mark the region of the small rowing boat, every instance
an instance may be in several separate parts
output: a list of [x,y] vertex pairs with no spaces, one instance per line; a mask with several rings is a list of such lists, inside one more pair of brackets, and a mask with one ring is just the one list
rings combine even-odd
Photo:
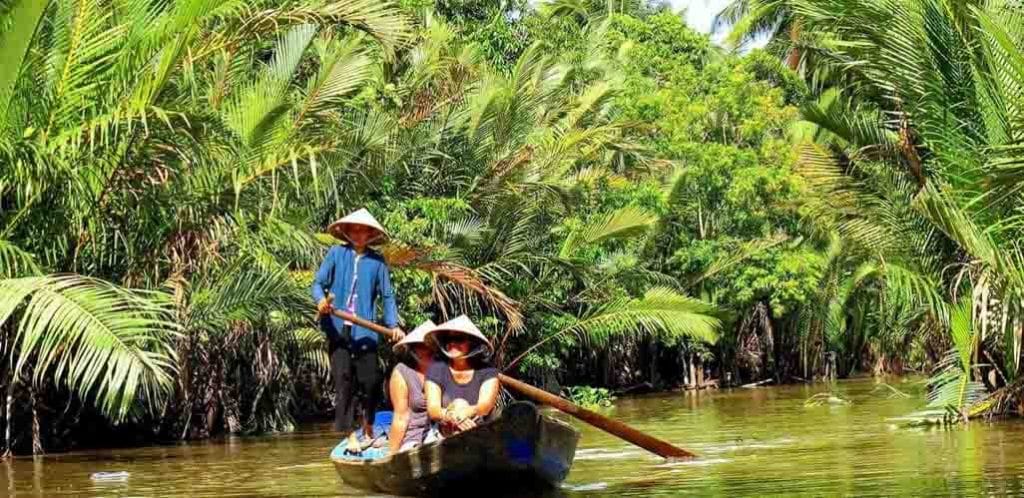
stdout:
[[572,426],[540,413],[535,405],[525,402],[516,402],[506,407],[498,417],[475,428],[411,450],[375,459],[364,460],[331,456],[341,480],[359,489],[401,495],[433,495],[447,490],[462,491],[475,489],[486,493],[494,490],[551,488],[562,482],[570,471],[580,434]]

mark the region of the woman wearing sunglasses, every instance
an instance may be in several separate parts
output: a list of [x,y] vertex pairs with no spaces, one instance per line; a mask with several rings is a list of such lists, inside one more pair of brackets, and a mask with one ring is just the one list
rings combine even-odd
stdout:
[[427,341],[435,344],[448,360],[436,362],[429,368],[426,377],[427,412],[430,418],[441,425],[442,433],[447,435],[472,428],[489,416],[495,407],[500,389],[497,370],[488,363],[493,347],[467,316],[463,315],[442,324],[427,332]]

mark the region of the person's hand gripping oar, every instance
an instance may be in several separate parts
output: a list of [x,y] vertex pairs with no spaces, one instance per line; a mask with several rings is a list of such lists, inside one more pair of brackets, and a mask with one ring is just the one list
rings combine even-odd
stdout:
[[[337,309],[333,306],[334,298],[334,293],[329,293],[317,306],[317,313],[315,319],[318,320],[325,315],[333,315],[351,323],[359,325],[384,337],[394,343],[401,341],[406,335],[404,331],[399,327],[388,329],[384,327]],[[366,325],[366,323],[372,324],[372,327]]]

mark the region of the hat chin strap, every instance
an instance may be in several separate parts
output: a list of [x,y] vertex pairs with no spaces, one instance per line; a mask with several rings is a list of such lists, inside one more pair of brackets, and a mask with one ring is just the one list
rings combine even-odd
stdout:
[[458,356],[454,356],[448,352],[447,348],[442,348],[442,354],[449,359],[470,359],[481,355],[485,353],[487,347],[478,344],[474,349],[468,353],[464,355]]

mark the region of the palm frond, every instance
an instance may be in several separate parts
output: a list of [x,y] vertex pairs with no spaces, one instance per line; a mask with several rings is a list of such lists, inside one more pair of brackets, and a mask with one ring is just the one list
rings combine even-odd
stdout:
[[146,293],[128,291],[105,282],[75,275],[0,280],[0,325],[5,325],[13,319],[18,350],[14,367],[17,374],[33,363],[34,380],[38,385],[50,380],[65,385],[84,399],[95,399],[99,408],[114,421],[124,420],[138,400],[146,401],[152,408],[171,388],[175,363],[171,340],[179,329],[173,320],[171,301],[167,295],[152,292]]
[[788,237],[782,234],[779,234],[773,237],[756,239],[742,243],[739,247],[716,259],[709,264],[702,272],[686,281],[687,286],[692,288],[701,282],[730,269],[752,257],[779,245],[787,241]]
[[446,221],[443,225],[442,228],[446,238],[450,240],[453,245],[466,244],[472,243],[478,241],[482,236],[482,232],[487,229],[484,221],[475,217],[467,217],[462,219]]
[[[973,322],[973,303],[966,298],[951,309],[950,320],[950,333],[959,362],[959,366],[965,377],[969,381],[975,351],[978,346],[979,333]],[[962,402],[956,405],[961,406]]]
[[364,31],[376,39],[385,47],[394,48],[403,44],[410,38],[411,23],[396,3],[389,1],[361,0],[336,0],[327,3],[315,11],[317,15],[328,20],[343,23]]
[[579,248],[586,245],[598,244],[609,239],[632,236],[646,231],[658,218],[645,209],[633,206],[629,206],[610,213],[589,223],[581,229],[570,234],[563,243],[559,255],[563,258],[568,258]]
[[923,215],[971,255],[993,268],[1006,270],[1006,262],[1002,257],[991,234],[980,229],[969,213],[958,205],[949,195],[933,185],[929,185],[914,199],[914,207]]
[[933,276],[897,263],[883,261],[880,266],[880,271],[885,277],[887,290],[894,295],[899,297],[900,301],[904,303],[917,303],[926,307],[934,316],[944,320],[947,315],[945,298],[940,294],[940,286]]
[[110,79],[110,60],[117,55],[126,27],[122,24],[109,22],[112,15],[98,0],[85,0],[77,2],[55,2],[56,9],[53,19],[53,38],[46,63],[53,76],[49,82],[54,101],[50,109],[46,134],[77,133],[83,112],[93,109],[97,102],[103,102]]
[[537,349],[551,341],[567,335],[575,336],[585,341],[592,341],[597,344],[605,344],[614,337],[653,335],[669,340],[689,338],[714,344],[721,323],[716,306],[687,296],[669,288],[653,287],[641,298],[619,298],[598,305],[580,317],[564,317],[573,321],[570,325],[539,340],[503,367],[507,369],[514,367],[521,360]]
[[444,315],[452,315],[455,310],[450,306],[451,300],[446,296],[448,295],[441,283],[448,282],[465,292],[478,298],[491,309],[501,314],[505,319],[509,329],[516,332],[522,330],[524,323],[518,303],[510,298],[498,289],[487,284],[475,270],[451,262],[437,261],[416,262],[415,267],[432,275],[435,279],[434,288],[434,296]]
[[568,17],[583,21],[587,19],[593,14],[590,9],[588,2],[585,0],[551,0],[542,4],[541,8],[545,15],[553,17]]
[[972,302],[966,298],[951,308],[949,321],[954,347],[938,364],[934,374],[928,379],[929,389],[927,398],[929,402],[925,410],[910,414],[904,418],[919,424],[921,420],[931,423],[949,421],[958,422],[967,416],[962,410],[977,403],[986,397],[987,391],[982,383],[971,380],[973,364],[973,356],[979,335],[972,323]]
[[335,44],[330,44],[321,50],[321,66],[316,78],[310,80],[305,93],[305,100],[298,109],[296,121],[300,123],[305,116],[320,113],[340,103],[342,98],[369,80],[372,74],[372,62],[369,56],[361,47],[361,40],[357,37]]
[[317,30],[316,25],[304,24],[291,29],[280,36],[275,46],[274,57],[261,76],[247,87],[227,108],[226,121],[247,146],[257,150],[271,147],[276,126],[285,112],[285,98],[288,85],[291,81],[300,61]]
[[717,14],[713,22],[717,29],[728,23],[730,31],[725,41],[731,46],[738,47],[758,37],[768,35],[778,35],[779,30],[784,28],[789,24],[787,2],[783,0],[734,0],[732,4],[727,6]]
[[0,12],[3,19],[0,23],[0,67],[5,68],[0,74],[0,131],[4,131],[8,109],[18,79],[23,71],[23,65],[27,53],[43,20],[43,15],[50,2],[41,0],[17,0],[8,4]]
[[239,257],[231,263],[208,274],[200,275],[192,286],[187,326],[191,328],[203,328],[216,332],[226,330],[231,322],[243,321],[252,322],[261,319],[271,309],[299,309],[305,302],[305,295],[295,285],[286,269],[273,267],[269,268],[248,257]]
[[660,334],[675,338],[686,337],[714,344],[717,338],[717,330],[721,322],[715,315],[716,309],[713,305],[686,296],[671,289],[655,287],[647,291],[641,299],[618,299],[599,306],[559,333],[574,334],[601,343],[617,335]]
[[302,360],[312,367],[317,374],[326,379],[329,375],[330,371],[330,361],[323,332],[319,330],[311,328],[302,328],[290,331],[288,338],[297,348]]
[[[885,120],[877,110],[854,109],[835,88],[825,91],[815,102],[806,103],[801,109],[803,119],[818,126],[820,130],[816,138],[817,143],[832,143],[848,152],[853,159],[878,157],[891,158],[896,154],[898,138],[896,133],[885,128]],[[827,132],[830,136],[826,137],[823,132]]]
[[680,283],[674,276],[645,268],[640,257],[630,251],[619,250],[601,258],[597,265],[597,269],[605,276],[639,282],[654,286],[675,289],[681,289]]
[[35,258],[29,253],[21,249],[9,241],[0,238],[0,279],[4,279],[41,274],[41,270],[37,264]]

